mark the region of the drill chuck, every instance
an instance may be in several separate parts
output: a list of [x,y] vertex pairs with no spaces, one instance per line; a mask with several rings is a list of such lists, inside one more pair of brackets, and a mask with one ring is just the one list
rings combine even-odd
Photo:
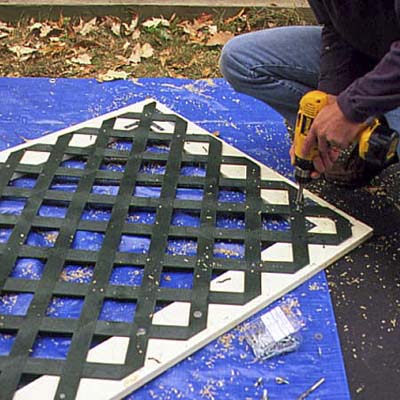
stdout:
[[304,185],[308,184],[312,179],[311,178],[311,174],[313,170],[314,172],[313,162],[309,160],[301,159],[297,157],[296,156],[295,165],[295,171],[294,175],[296,180],[299,184]]

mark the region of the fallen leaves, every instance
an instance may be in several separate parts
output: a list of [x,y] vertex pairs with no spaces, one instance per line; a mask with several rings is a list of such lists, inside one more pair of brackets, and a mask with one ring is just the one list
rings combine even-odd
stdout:
[[115,16],[100,16],[90,19],[62,17],[57,20],[34,19],[22,20],[15,24],[0,21],[0,74],[4,76],[18,76],[97,77],[102,82],[111,80],[145,76],[159,76],[201,78],[213,78],[220,75],[218,64],[221,47],[236,34],[248,31],[254,27],[255,17],[260,21],[257,29],[282,23],[257,11],[247,11],[243,9],[236,15],[223,19],[218,15],[204,13],[192,19],[183,19],[173,15],[167,19],[162,16],[156,16],[141,20],[137,14],[131,14],[127,19],[121,19]]
[[152,57],[154,54],[154,48],[148,43],[144,43],[142,46],[140,43],[136,43],[136,44],[133,48],[131,53],[129,57],[127,58],[124,57],[119,55],[118,58],[122,63],[127,65],[130,64],[138,64],[143,60],[141,59],[146,59]]
[[82,65],[90,65],[92,62],[92,58],[89,54],[85,53],[81,54],[76,57],[71,58],[71,62],[74,63]]
[[83,36],[86,36],[91,33],[97,30],[98,30],[97,22],[97,18],[96,17],[85,23],[83,20],[80,20],[80,24],[73,28],[75,32],[75,33],[79,34]]
[[26,60],[28,59],[25,57],[29,56],[28,57],[34,53],[37,52],[37,49],[24,46],[16,45],[14,46],[8,47],[8,50],[13,53],[19,58],[23,58]]
[[9,26],[3,22],[0,21],[0,39],[2,39],[8,37],[10,33],[14,31],[14,28]]
[[166,19],[161,17],[162,18],[157,18],[153,17],[149,19],[142,23],[142,26],[150,30],[157,29],[155,28],[162,27],[168,27],[170,26],[170,22]]
[[111,30],[114,34],[115,35],[119,37],[121,36],[121,23],[117,22],[113,22],[111,28]]
[[[124,34],[125,36],[129,36],[133,34],[136,30],[137,32],[136,27],[137,29],[139,19],[137,15],[135,15],[131,20],[130,24],[124,23],[122,25],[124,29]],[[138,32],[140,32],[139,30]]]
[[97,79],[100,82],[106,82],[116,80],[123,80],[128,78],[129,76],[128,72],[122,71],[108,70],[106,73],[102,74],[99,75]]
[[222,46],[235,36],[234,35],[233,33],[228,31],[224,31],[220,32],[217,32],[211,36],[209,38],[206,43],[206,46]]

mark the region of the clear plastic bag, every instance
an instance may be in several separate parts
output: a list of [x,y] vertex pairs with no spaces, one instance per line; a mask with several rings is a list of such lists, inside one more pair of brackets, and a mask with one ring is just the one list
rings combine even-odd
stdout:
[[300,331],[305,325],[298,303],[296,299],[289,299],[284,301],[279,305],[270,310],[254,321],[248,324],[244,328],[244,336],[246,341],[252,349],[257,359],[264,360],[276,356],[280,354],[294,351],[298,349],[302,341],[302,337]]

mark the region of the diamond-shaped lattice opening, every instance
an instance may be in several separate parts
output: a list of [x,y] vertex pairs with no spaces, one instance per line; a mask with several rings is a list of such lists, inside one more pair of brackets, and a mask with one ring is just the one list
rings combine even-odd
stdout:
[[171,121],[161,121],[155,120],[157,121],[153,121],[151,125],[151,131],[159,133],[173,133],[173,132],[175,128],[175,123]]
[[109,281],[109,283],[113,285],[128,286],[140,286],[142,283],[144,269],[143,266],[129,265],[114,265]]
[[266,248],[262,251],[261,256],[262,261],[293,262],[293,248],[291,243],[274,243]]
[[178,186],[176,190],[176,199],[183,200],[189,200],[200,201],[202,200],[204,195],[204,191],[202,188],[196,187],[184,187]]
[[168,153],[170,150],[170,142],[167,140],[148,140],[146,150],[147,152],[158,153]]
[[69,351],[71,345],[72,339],[72,335],[61,333],[63,334],[43,332],[40,332],[37,336],[35,340],[34,344],[30,353],[30,357],[35,358],[56,359],[65,360]]
[[111,217],[112,207],[107,205],[91,203],[88,203],[82,213],[81,218],[82,220],[97,221],[109,221]]
[[83,297],[75,297],[57,296],[53,296],[49,305],[46,311],[46,316],[54,318],[64,318],[75,319],[79,318],[83,305],[84,301]]
[[221,202],[227,202],[242,203],[246,201],[246,194],[244,188],[243,190],[235,188],[221,187],[219,190],[218,197],[218,201]]
[[213,278],[210,284],[210,290],[214,292],[219,292],[242,293],[245,291],[245,271],[230,271],[226,272],[218,271],[213,271]]
[[68,202],[44,200],[38,211],[37,215],[41,217],[58,218],[65,218],[66,215],[68,210]]
[[100,167],[100,170],[116,172],[125,172],[126,160],[114,158],[108,157],[110,158],[105,157],[107,158],[104,158],[102,163]]
[[[86,360],[89,363],[107,364],[111,364],[120,365],[125,363],[126,359],[126,355],[129,343],[129,338],[125,337],[114,337],[110,339],[106,336],[95,336],[92,341],[91,345],[91,349],[88,353]],[[98,345],[102,342],[108,339],[111,341],[109,343],[114,341],[118,341],[118,345],[114,347],[112,352],[104,352],[103,346],[94,347]]]
[[140,120],[135,118],[133,118],[117,117],[115,121],[113,129],[118,130],[131,130],[136,128],[139,126]]
[[9,181],[8,186],[13,187],[22,187],[32,189],[35,187],[37,180],[38,176],[35,174],[26,174],[18,176],[20,174],[17,174]]
[[0,243],[7,243],[12,233],[12,227],[8,227],[4,225],[2,227],[0,224]]
[[161,274],[160,285],[161,288],[184,289],[192,289],[193,285],[193,273],[194,273],[193,269],[187,268],[180,268],[164,267]]
[[103,320],[113,322],[120,322],[131,323],[133,322],[136,309],[136,301],[130,301],[109,299],[105,299],[99,315],[99,320]]
[[171,221],[171,225],[175,226],[198,227],[200,226],[200,211],[184,210],[180,210],[176,209],[173,213]]
[[94,135],[89,135],[81,133],[76,133],[72,135],[71,139],[68,144],[69,146],[74,147],[86,147],[92,145],[96,142],[98,136]]
[[120,152],[129,152],[133,149],[133,145],[132,140],[111,138],[107,146],[108,149],[113,150]]
[[245,165],[222,164],[220,168],[220,170],[221,174],[228,178],[241,179],[246,179],[247,173],[247,166]]
[[25,316],[27,313],[31,302],[33,298],[33,293],[26,293],[4,292],[0,292],[0,314],[6,315]]
[[264,201],[269,204],[284,205],[289,205],[289,193],[287,190],[271,189],[261,189],[261,196]]
[[87,284],[91,282],[93,278],[94,270],[94,265],[86,264],[79,264],[70,262],[64,265],[63,269],[59,278],[60,281],[74,283],[83,283]]
[[189,163],[190,162],[183,162],[182,161],[181,166],[180,174],[184,176],[188,176],[205,177],[206,175],[206,164],[201,162],[197,162],[197,163],[193,162]]
[[159,198],[161,193],[161,186],[153,185],[137,185],[134,190],[133,195],[136,197],[155,198]]
[[184,145],[184,150],[189,153],[195,155],[208,155],[210,146],[209,143],[204,142],[186,141]]
[[121,238],[118,250],[120,252],[132,253],[147,254],[150,246],[151,240],[149,236],[135,235],[128,235],[126,234],[121,236]]
[[284,217],[277,215],[267,214],[263,213],[262,216],[262,225],[263,229],[271,231],[289,231],[291,228],[291,222],[289,217]]
[[215,240],[213,253],[215,258],[229,258],[240,259],[244,258],[245,250],[244,241],[236,240]]
[[101,248],[104,240],[105,234],[100,232],[94,232],[90,231],[78,230],[75,234],[73,242],[72,247],[77,250],[95,251],[99,251]]
[[245,229],[245,214],[243,213],[221,212],[217,212],[216,225],[219,228],[230,229],[241,230]]
[[326,217],[307,217],[306,221],[309,233],[337,234],[335,233],[337,233],[336,222],[336,221],[330,218]]
[[0,202],[0,215],[4,214],[5,215],[20,215],[22,212],[24,208],[27,201],[28,200],[24,198],[14,197],[1,197]]
[[16,331],[10,330],[4,330],[0,329],[0,356],[8,356],[11,351],[16,335]]
[[190,316],[190,312],[191,304],[186,302],[178,302],[178,301],[171,303],[161,301],[157,301],[155,311],[152,320],[153,325],[180,326],[189,326]]
[[118,181],[116,180],[96,179],[93,186],[92,185],[91,193],[95,194],[106,195],[117,196],[119,191],[120,186]]
[[68,192],[75,192],[78,186],[79,180],[80,178],[76,177],[58,176],[56,176],[53,180],[50,186],[51,191],[52,190]]
[[146,224],[150,225],[154,224],[154,223],[156,219],[156,210],[155,208],[145,207],[145,208],[133,206],[129,208],[128,214],[126,220],[127,223],[140,224]]
[[87,158],[85,157],[75,157],[71,158],[68,158],[63,161],[60,165],[60,166],[64,168],[77,169],[85,169],[85,168],[87,164]]
[[143,161],[140,169],[139,172],[144,174],[155,175],[164,175],[166,171],[166,161]]
[[182,239],[178,238],[170,237],[167,243],[167,254],[175,256],[196,256],[197,252],[197,240],[193,238],[188,238]]
[[50,153],[46,152],[36,151],[27,150],[24,154],[20,161],[21,164],[33,165],[37,165],[42,164],[46,162],[50,156]]
[[58,230],[51,229],[37,228],[33,228],[29,233],[26,242],[27,245],[35,247],[54,247],[56,241],[59,234]]
[[37,280],[41,279],[43,272],[45,264],[44,260],[33,258],[18,258],[11,272],[10,277],[17,279],[22,279]]

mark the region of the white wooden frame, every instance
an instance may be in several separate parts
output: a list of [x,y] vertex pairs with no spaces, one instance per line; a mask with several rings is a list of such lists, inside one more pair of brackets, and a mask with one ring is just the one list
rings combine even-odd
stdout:
[[[132,392],[180,361],[247,318],[290,291],[355,248],[372,234],[372,229],[307,191],[305,195],[321,205],[327,207],[345,217],[352,225],[352,236],[338,246],[309,245],[310,264],[294,274],[263,273],[262,282],[262,294],[243,306],[210,304],[209,308],[207,328],[188,340],[182,341],[151,339],[149,341],[145,364],[142,368],[118,381],[94,379],[81,379],[77,399],[82,400],[90,399],[103,400],[119,399]],[[10,153],[37,143],[54,143],[59,136],[87,126],[99,127],[103,120],[129,112],[142,111],[143,106],[154,101],[150,99],[118,110],[4,151],[0,153],[0,162],[5,161]],[[129,339],[121,337],[112,337],[90,350],[87,361],[114,363],[123,363]],[[40,399],[45,400],[54,398],[59,378],[54,376],[43,376],[17,391],[13,399],[22,400]],[[189,306],[183,303],[174,302],[156,313],[155,318],[160,323],[186,324]],[[243,292],[243,273],[236,271],[229,271],[211,282],[211,289],[236,292]],[[263,179],[283,181],[295,187],[292,182],[279,174],[226,143],[222,141],[224,155],[247,157],[260,166]],[[311,219],[315,226],[312,232],[330,233],[335,231],[335,227],[329,219]],[[232,178],[243,178],[243,171],[241,167],[228,166],[223,169],[223,175]],[[276,256],[280,259],[290,248],[278,245],[263,256],[267,257]],[[210,134],[188,120],[188,134]],[[193,142],[185,147],[187,152],[200,153],[205,151],[201,144]],[[266,201],[283,202],[287,201],[278,193],[271,198],[271,193],[264,193],[263,197]],[[86,135],[72,139],[81,143],[82,147],[92,144]],[[41,163],[46,156],[38,154],[33,159],[26,156],[29,163]],[[158,102],[157,108],[164,113],[175,113]],[[182,316],[179,321],[177,316]]]

